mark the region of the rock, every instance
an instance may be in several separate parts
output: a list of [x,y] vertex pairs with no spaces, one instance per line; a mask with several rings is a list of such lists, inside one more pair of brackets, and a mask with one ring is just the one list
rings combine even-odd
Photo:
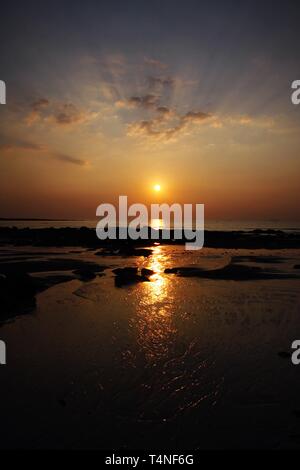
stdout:
[[[27,259],[20,261],[15,260],[8,262],[4,262],[0,263],[0,300],[1,304],[0,321],[6,321],[14,318],[19,315],[30,313],[35,309],[36,303],[35,297],[37,293],[41,292],[54,285],[75,279],[75,274],[80,280],[87,281],[94,279],[97,273],[104,271],[105,267],[100,266],[96,263],[81,260],[60,258],[58,259],[53,258],[49,259]],[[41,273],[44,272],[48,275],[30,275],[27,273]]]
[[231,259],[234,263],[249,262],[253,263],[270,264],[278,264],[283,263],[288,259],[286,258],[275,256],[255,256],[251,255],[249,256],[235,256]]
[[93,269],[86,268],[82,268],[74,271],[74,273],[78,278],[84,282],[86,282],[95,279],[96,275],[95,270]]
[[155,273],[154,271],[149,269],[143,268],[141,271],[142,276],[149,277],[154,275]]
[[181,277],[194,277],[208,279],[240,281],[257,280],[280,279],[293,279],[298,277],[295,275],[268,271],[256,266],[248,266],[231,263],[222,268],[214,270],[207,270],[197,267],[177,267],[165,270],[165,274],[175,274]]
[[127,267],[125,268],[120,268],[113,270],[113,273],[120,277],[123,276],[130,276],[137,275],[138,273],[138,268],[136,267]]
[[169,268],[164,270],[165,274],[178,274],[180,272],[181,268]]
[[125,268],[119,268],[112,271],[116,275],[115,279],[115,283],[116,287],[120,287],[141,282],[149,282],[149,277],[142,274],[140,275],[138,272],[138,268],[134,268],[129,267]]
[[144,249],[140,248],[139,249],[135,248],[128,249],[125,253],[126,256],[133,256],[142,257],[146,257],[146,258],[152,255],[152,250],[148,249]]
[[134,257],[149,257],[152,253],[152,249],[136,248],[129,246],[122,247],[116,247],[110,248],[112,247],[105,248],[100,251],[95,253],[96,256],[113,256]]

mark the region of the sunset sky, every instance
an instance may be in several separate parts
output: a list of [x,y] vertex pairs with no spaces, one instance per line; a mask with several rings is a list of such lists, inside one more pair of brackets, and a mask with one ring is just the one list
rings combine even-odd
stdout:
[[[9,6],[1,6],[0,78],[7,84],[7,105],[0,105],[0,217],[93,218],[97,207],[102,202],[115,202],[120,194],[128,195],[132,202],[205,203],[208,218],[278,219],[299,220],[300,132],[300,108],[291,104],[291,83],[300,77],[299,47],[300,41],[299,10],[298,1],[183,1],[79,1],[14,2]],[[159,195],[152,190],[155,184],[161,184]]]

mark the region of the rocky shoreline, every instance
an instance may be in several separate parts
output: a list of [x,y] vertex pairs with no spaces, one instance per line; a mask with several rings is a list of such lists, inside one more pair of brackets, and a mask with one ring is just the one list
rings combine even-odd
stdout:
[[[131,249],[134,256],[134,247],[140,247],[151,246],[158,242],[167,245],[173,245],[185,244],[188,240],[184,238],[181,240],[174,240],[174,231],[171,232],[169,241],[164,239],[164,231],[160,230],[158,238],[151,239],[151,229],[148,227],[149,239],[136,241],[128,240],[110,240],[102,241],[97,238],[95,230],[87,227],[75,228],[43,228],[39,229],[8,227],[2,227],[0,230],[0,244],[5,245],[23,246],[58,247],[75,247],[79,246],[94,249],[104,247],[108,250],[107,254],[111,255],[114,250],[117,255],[122,255],[122,250],[129,254]],[[207,248],[260,249],[285,249],[300,248],[300,233],[296,232],[286,232],[278,230],[255,230],[250,232],[242,231],[205,231],[205,242],[204,246]]]

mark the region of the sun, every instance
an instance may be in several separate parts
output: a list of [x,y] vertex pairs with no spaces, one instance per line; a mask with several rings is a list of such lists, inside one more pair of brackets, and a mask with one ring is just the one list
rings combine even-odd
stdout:
[[155,192],[160,192],[161,190],[161,185],[159,184],[155,184],[153,188]]

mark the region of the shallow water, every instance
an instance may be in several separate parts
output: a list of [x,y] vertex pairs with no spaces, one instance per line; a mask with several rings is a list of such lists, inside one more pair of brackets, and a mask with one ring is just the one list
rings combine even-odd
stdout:
[[[166,268],[177,266],[199,266],[209,269],[225,266],[233,256],[278,256],[284,259],[270,267],[290,274],[295,264],[299,264],[300,250],[285,250],[272,252],[239,250],[204,250],[198,254],[186,252],[182,247],[157,247],[150,258],[97,257],[97,261],[108,266],[104,276],[85,283],[76,279],[53,287],[38,295],[36,309],[31,315],[21,316],[0,328],[0,337],[7,343],[8,365],[1,370],[1,446],[34,447],[161,448],[180,449],[242,447],[300,447],[299,421],[300,399],[299,395],[300,369],[278,356],[280,351],[289,351],[293,341],[300,338],[300,279],[239,282],[178,277],[164,274]],[[150,281],[123,288],[115,288],[113,268],[135,265],[156,271]],[[94,252],[68,248],[69,257],[96,261]],[[12,249],[11,256],[21,259],[30,252],[32,256],[44,259],[45,253],[34,254],[35,249]],[[47,250],[47,256],[66,256],[66,249]],[[2,249],[2,255],[9,255],[8,249]]]

